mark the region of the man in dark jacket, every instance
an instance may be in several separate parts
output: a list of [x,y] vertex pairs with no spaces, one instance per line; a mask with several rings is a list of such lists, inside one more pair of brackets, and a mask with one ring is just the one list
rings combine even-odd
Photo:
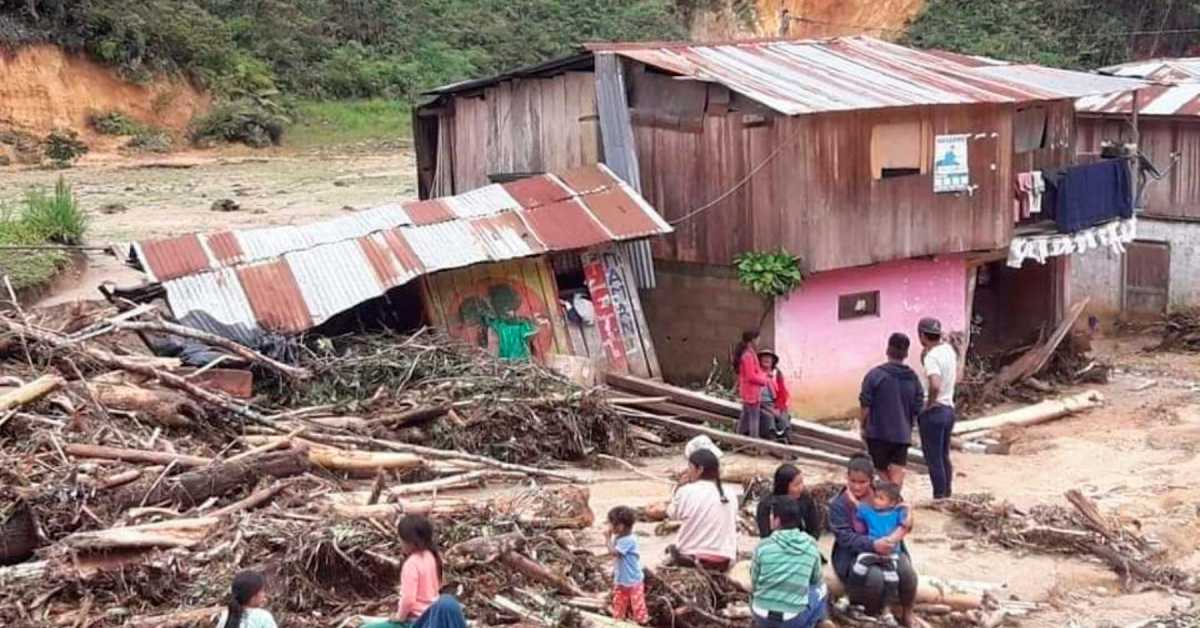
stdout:
[[904,333],[893,333],[889,339],[887,349],[887,362],[872,369],[863,380],[860,396],[861,415],[860,430],[872,460],[881,477],[899,486],[903,485],[909,448],[916,419],[924,404],[924,392],[918,375],[904,363],[908,356],[910,340]]

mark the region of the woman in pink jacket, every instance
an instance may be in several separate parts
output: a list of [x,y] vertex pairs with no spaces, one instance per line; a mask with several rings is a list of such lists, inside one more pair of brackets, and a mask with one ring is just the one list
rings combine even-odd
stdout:
[[758,357],[756,343],[759,337],[759,331],[744,331],[741,342],[736,347],[733,357],[733,365],[738,377],[738,391],[743,405],[737,428],[737,433],[756,438],[760,438],[761,410],[761,402],[763,387],[773,386],[773,382],[761,368]]

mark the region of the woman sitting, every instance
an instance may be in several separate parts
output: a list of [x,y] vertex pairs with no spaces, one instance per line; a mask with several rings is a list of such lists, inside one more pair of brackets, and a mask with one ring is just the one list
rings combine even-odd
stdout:
[[865,524],[858,516],[859,503],[870,504],[874,496],[874,466],[870,458],[864,454],[856,454],[848,463],[846,487],[829,503],[829,524],[836,538],[832,551],[832,561],[835,573],[843,585],[851,603],[863,606],[869,615],[878,616],[890,601],[884,569],[878,565],[871,566],[862,573],[854,569],[859,554],[872,553],[887,557],[899,548],[896,568],[899,612],[895,614],[902,625],[910,626],[918,582],[918,577],[912,566],[908,552],[903,542],[897,545],[885,538],[872,541]]
[[684,566],[694,566],[719,571],[727,571],[737,557],[737,501],[727,496],[721,483],[718,458],[710,449],[698,449],[689,456],[689,468],[683,484],[677,487],[667,511],[668,518],[682,522],[674,545],[668,547],[671,563]]
[[822,530],[822,523],[820,514],[811,496],[807,491],[801,471],[794,464],[782,464],[775,471],[772,493],[761,498],[757,507],[755,518],[760,538],[768,538],[772,533],[771,523],[772,505],[775,498],[787,497],[796,502],[800,513],[800,524],[796,527],[818,541]]

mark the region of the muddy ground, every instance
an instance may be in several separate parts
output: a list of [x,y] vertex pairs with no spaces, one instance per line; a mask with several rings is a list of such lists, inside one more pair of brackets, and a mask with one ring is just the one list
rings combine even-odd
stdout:
[[[1076,487],[1097,501],[1101,509],[1141,523],[1144,530],[1163,544],[1168,560],[1190,570],[1200,569],[1198,500],[1200,487],[1200,357],[1144,353],[1145,339],[1104,339],[1097,350],[1119,366],[1110,384],[1097,387],[1109,400],[1101,409],[1023,431],[1010,455],[956,455],[959,494],[986,491],[1023,506],[1045,503],[1065,504],[1062,493]],[[95,243],[113,243],[219,228],[308,222],[355,208],[415,197],[413,153],[404,146],[376,147],[302,154],[233,152],[188,154],[154,159],[92,158],[65,172],[0,167],[0,202],[14,198],[30,185],[51,185],[60,174],[73,183],[83,205],[93,218],[90,239]],[[1123,592],[1114,572],[1091,560],[1072,556],[1024,555],[976,543],[969,532],[947,516],[921,509],[912,545],[916,565],[922,574],[996,584],[1021,600],[1043,602],[1047,609],[1019,624],[1031,627],[1130,626],[1187,602],[1165,591]],[[593,506],[600,517],[615,504],[637,506],[669,498],[670,486],[620,473],[604,473],[593,487]],[[116,259],[91,255],[81,271],[61,281],[43,303],[95,298],[99,281],[137,282],[141,275],[122,268]],[[651,524],[639,526],[647,564],[657,564],[669,539],[654,537]],[[919,502],[930,494],[928,480],[920,476],[905,487],[910,500]],[[679,459],[646,460],[646,471],[663,474],[676,469]],[[840,473],[829,468],[807,467],[809,482],[838,479]],[[242,205],[238,212],[213,212],[209,206],[224,198]],[[101,207],[122,204],[125,210],[103,214]],[[754,538],[742,538],[742,548],[753,548]],[[594,538],[597,551],[603,542],[598,526]]]

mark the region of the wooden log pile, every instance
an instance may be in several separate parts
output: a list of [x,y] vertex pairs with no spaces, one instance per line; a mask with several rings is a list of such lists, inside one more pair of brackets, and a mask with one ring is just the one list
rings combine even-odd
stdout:
[[1163,322],[1154,326],[1154,330],[1162,333],[1162,340],[1157,344],[1147,350],[1154,351],[1188,353],[1200,352],[1200,308],[1184,308],[1173,311],[1167,315]]

